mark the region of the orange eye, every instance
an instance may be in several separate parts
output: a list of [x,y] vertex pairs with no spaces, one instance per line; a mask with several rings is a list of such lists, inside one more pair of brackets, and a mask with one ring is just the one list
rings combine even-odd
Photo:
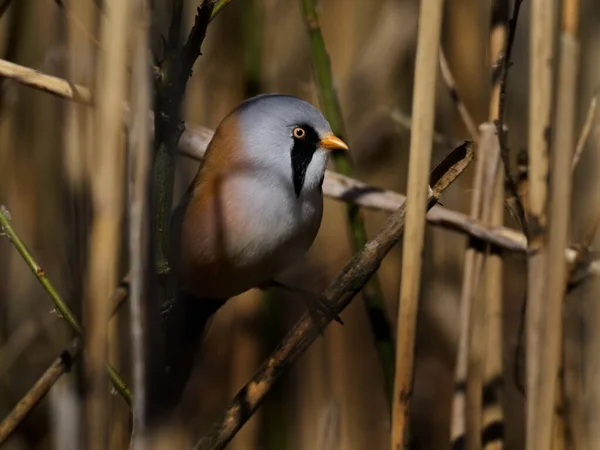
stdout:
[[293,134],[295,138],[301,139],[305,137],[306,133],[304,129],[300,127],[298,127],[293,130]]

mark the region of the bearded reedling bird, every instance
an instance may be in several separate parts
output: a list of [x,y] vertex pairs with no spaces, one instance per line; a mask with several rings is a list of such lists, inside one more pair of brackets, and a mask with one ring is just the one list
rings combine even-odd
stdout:
[[[306,254],[320,228],[323,206],[322,185],[330,150],[348,150],[347,145],[332,133],[329,123],[315,107],[296,97],[277,94],[265,94],[244,101],[220,123],[208,147],[201,167],[173,214],[171,233],[173,237],[170,258],[177,280],[177,292],[163,319],[166,335],[168,378],[167,385],[173,389],[172,395],[179,396],[192,368],[192,354],[208,320],[227,299],[255,287],[265,286]],[[323,301],[317,301],[316,306],[326,315],[329,311]]]

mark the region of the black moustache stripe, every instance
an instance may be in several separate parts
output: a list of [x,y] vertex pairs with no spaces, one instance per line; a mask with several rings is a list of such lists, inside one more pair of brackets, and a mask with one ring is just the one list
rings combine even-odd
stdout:
[[296,195],[299,197],[303,187],[306,175],[306,172],[315,152],[318,148],[320,139],[314,129],[305,125],[303,127],[306,133],[303,138],[294,138],[294,143],[291,152],[291,158],[293,181]]

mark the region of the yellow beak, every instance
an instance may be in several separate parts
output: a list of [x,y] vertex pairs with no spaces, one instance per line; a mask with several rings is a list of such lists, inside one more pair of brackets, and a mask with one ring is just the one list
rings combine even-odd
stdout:
[[349,150],[347,144],[337,137],[333,135],[329,135],[320,140],[320,148],[332,150]]

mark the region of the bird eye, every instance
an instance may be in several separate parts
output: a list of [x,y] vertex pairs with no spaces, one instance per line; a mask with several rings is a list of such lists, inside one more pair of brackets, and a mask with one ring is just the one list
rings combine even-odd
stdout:
[[293,134],[295,138],[301,139],[305,137],[306,133],[304,129],[300,127],[297,127],[293,129]]

